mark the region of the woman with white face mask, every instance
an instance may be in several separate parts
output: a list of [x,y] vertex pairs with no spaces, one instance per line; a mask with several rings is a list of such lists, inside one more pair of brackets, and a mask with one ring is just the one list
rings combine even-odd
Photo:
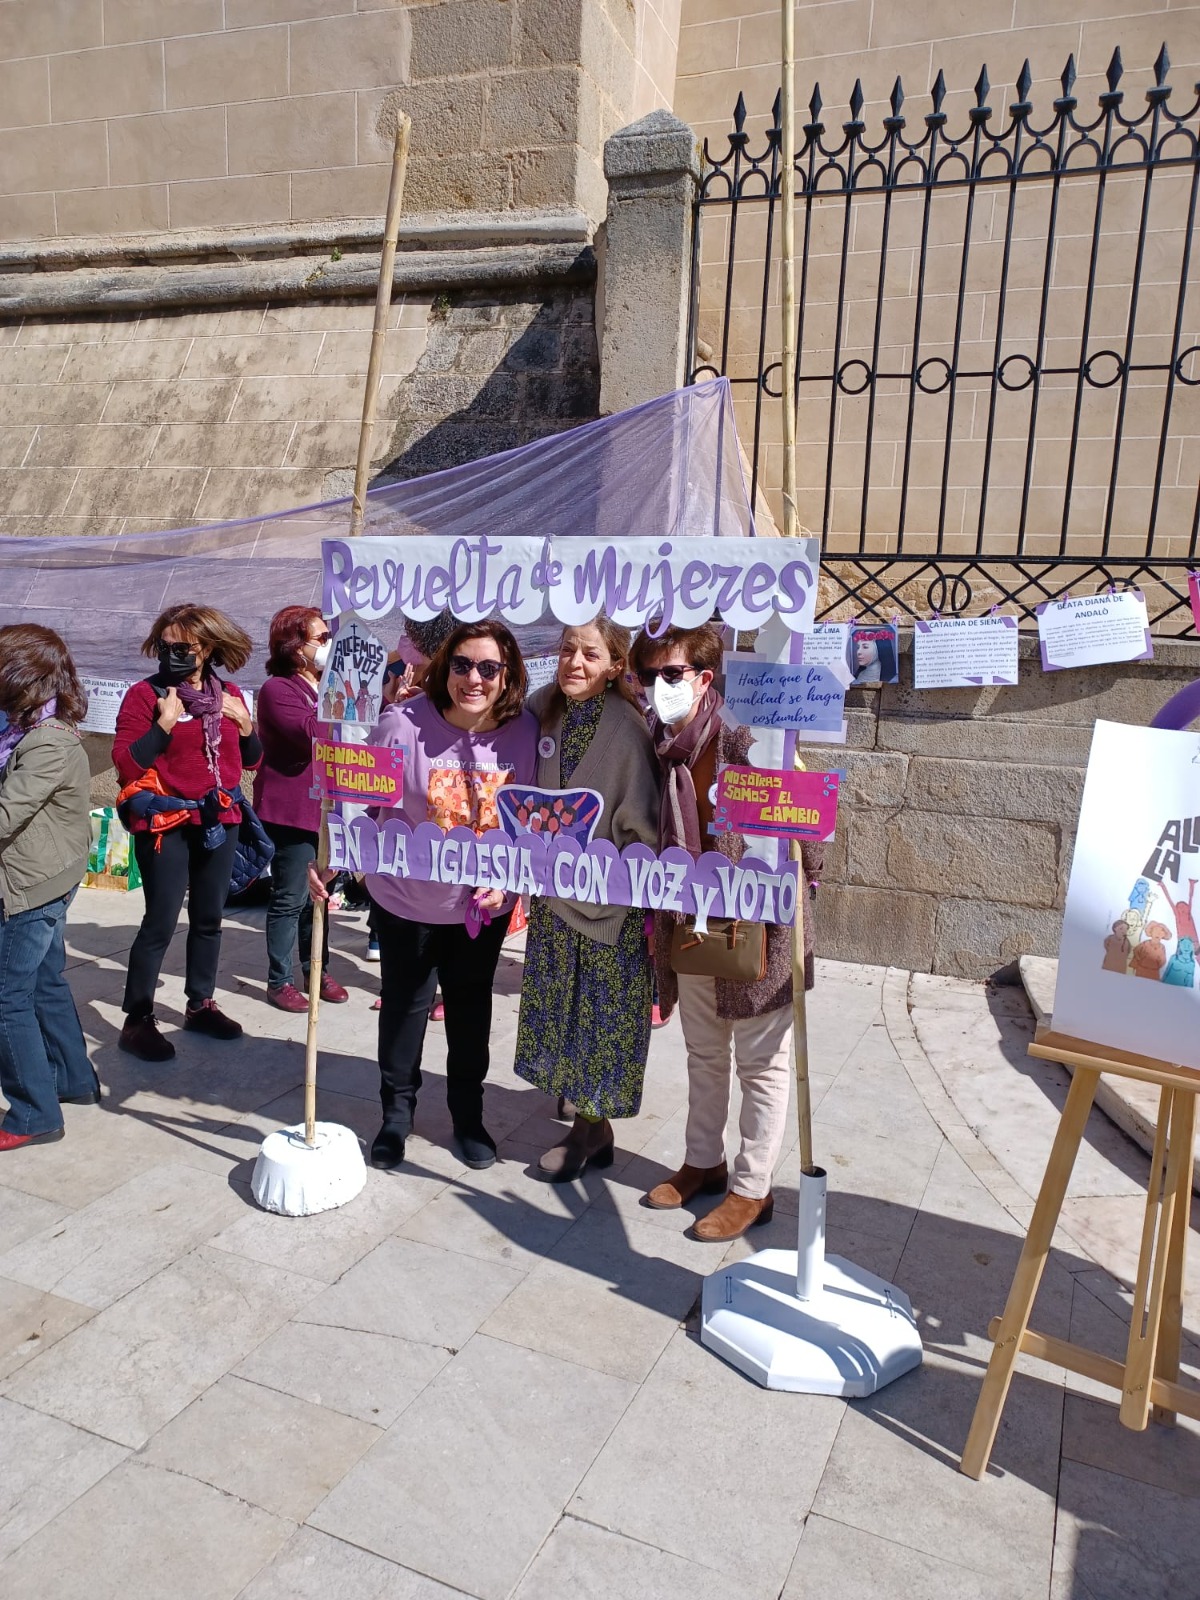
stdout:
[[[320,825],[320,801],[313,798],[313,740],[317,733],[318,685],[330,651],[331,634],[320,612],[312,607],[292,606],[281,609],[270,622],[268,676],[258,698],[259,731],[265,755],[255,781],[254,806],[276,850],[271,865],[271,892],[266,921],[269,1003],[286,1012],[307,1012],[309,999],[294,984],[294,960],[298,947],[305,991],[310,967],[313,912],[307,885],[308,865],[316,859]],[[348,991],[328,974],[328,922],[327,918],[320,993],[322,1001],[340,1004],[348,999]]]

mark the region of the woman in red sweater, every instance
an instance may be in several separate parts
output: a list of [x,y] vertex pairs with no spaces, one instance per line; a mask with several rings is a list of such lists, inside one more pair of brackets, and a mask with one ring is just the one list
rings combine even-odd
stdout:
[[236,672],[249,660],[253,646],[247,634],[219,610],[188,603],[168,608],[155,622],[141,653],[159,661],[155,675],[129,688],[118,714],[113,754],[145,893],[145,912],[129,956],[120,1047],[146,1061],[172,1059],[175,1046],[158,1031],[153,1012],[154,994],[163,960],[187,894],[189,925],[186,959],[184,1027],[222,1040],[240,1037],[242,1026],[221,1012],[213,1000],[220,954],[221,926],[241,818],[239,795],[243,770],[256,767],[263,751],[241,692],[217,675],[217,667]]

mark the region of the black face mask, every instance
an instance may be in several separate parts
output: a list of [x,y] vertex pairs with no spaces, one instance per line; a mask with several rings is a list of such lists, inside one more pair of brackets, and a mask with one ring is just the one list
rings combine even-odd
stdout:
[[157,651],[161,676],[169,681],[182,682],[196,671],[198,664],[198,659],[192,648],[185,644],[160,644]]

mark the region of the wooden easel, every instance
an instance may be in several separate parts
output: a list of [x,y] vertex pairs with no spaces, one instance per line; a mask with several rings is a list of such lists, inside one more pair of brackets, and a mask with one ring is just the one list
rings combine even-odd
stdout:
[[[1200,1089],[1200,1071],[1103,1047],[1055,1032],[1040,1025],[1028,1053],[1037,1058],[1069,1064],[1075,1071],[1003,1315],[988,1326],[994,1346],[960,1465],[964,1474],[979,1479],[986,1470],[1019,1352],[1029,1353],[1115,1389],[1120,1393],[1119,1421],[1131,1430],[1144,1430],[1150,1419],[1172,1426],[1178,1413],[1200,1421],[1200,1391],[1179,1384],[1186,1243],[1190,1219],[1196,1096]],[[1126,1357],[1124,1363],[1029,1328],[1029,1318],[1101,1074],[1107,1073],[1159,1084],[1161,1091]]]

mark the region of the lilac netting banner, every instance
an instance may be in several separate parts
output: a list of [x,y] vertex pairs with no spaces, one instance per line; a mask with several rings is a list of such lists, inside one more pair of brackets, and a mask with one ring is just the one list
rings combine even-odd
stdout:
[[[364,534],[385,539],[420,537],[451,548],[458,540],[523,536],[554,542],[583,538],[603,542],[749,536],[755,532],[726,379],[719,379],[679,391],[621,413],[481,460],[369,492]],[[254,661],[238,679],[252,686],[262,680],[269,618],[284,604],[322,605],[322,541],[345,538],[351,509],[348,498],[243,521],[181,530],[88,538],[0,538],[0,625],[33,620],[57,629],[67,641],[83,674],[132,680],[148,670],[137,649],[155,617],[168,605],[191,600],[221,607],[245,628],[257,645]],[[552,614],[517,629],[523,648],[532,653],[554,649],[559,631]]]

